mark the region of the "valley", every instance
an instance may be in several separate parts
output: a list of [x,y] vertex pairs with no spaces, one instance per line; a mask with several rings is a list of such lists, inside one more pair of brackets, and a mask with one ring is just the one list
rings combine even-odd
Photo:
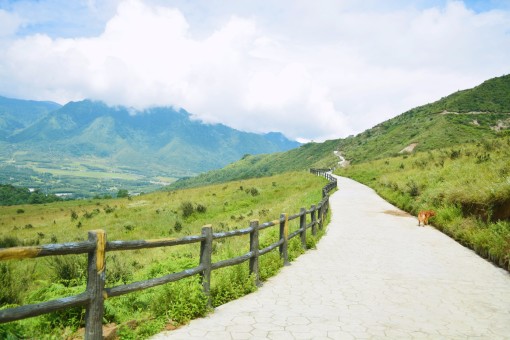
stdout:
[[179,178],[195,176],[209,170],[220,168],[248,154],[271,153],[291,149],[299,144],[276,132],[261,134],[242,132],[220,124],[208,124],[195,120],[188,112],[167,107],[158,107],[140,111],[124,107],[110,107],[101,102],[87,100],[69,103],[63,106],[53,105],[43,102],[24,101],[0,97],[0,179],[2,183],[26,187],[35,187],[48,193],[68,193],[74,198],[92,197],[98,195],[109,195],[122,188],[134,194],[160,189]]

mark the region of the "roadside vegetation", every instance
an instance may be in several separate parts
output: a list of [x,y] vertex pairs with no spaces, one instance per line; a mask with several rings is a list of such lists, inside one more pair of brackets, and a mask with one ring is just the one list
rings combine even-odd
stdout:
[[510,271],[510,137],[502,137],[491,139],[483,139],[478,142],[423,152],[401,155],[353,165],[349,167],[337,170],[336,174],[352,178],[373,188],[384,198],[402,209],[416,216],[419,211],[433,209],[438,213],[431,221],[434,226],[464,245],[474,250],[480,255]]
[[[302,207],[308,208],[321,200],[321,189],[327,182],[324,178],[313,176],[305,172],[294,172],[271,177],[231,182],[192,189],[153,193],[134,197],[67,201],[35,205],[0,206],[0,247],[6,247],[78,241],[87,239],[87,231],[100,228],[106,230],[108,240],[154,239],[199,234],[203,225],[212,224],[215,232],[246,228],[252,219],[259,219],[261,223],[279,218],[281,212],[294,214]],[[170,329],[208,312],[206,301],[198,275],[181,281],[106,300],[104,322],[118,325],[117,334],[124,339],[144,338],[166,329]],[[77,255],[0,262],[0,309],[17,305],[33,303],[76,294],[85,291],[86,273],[86,256]],[[199,259],[199,244],[174,247],[107,253],[107,287],[160,276],[197,266]],[[67,310],[15,322],[0,325],[0,338],[75,337],[84,320],[84,308],[73,308]],[[250,277],[247,262],[239,265],[213,271],[211,291],[213,306],[218,306],[255,290],[254,278]],[[214,241],[213,262],[246,253],[249,248],[249,235]],[[261,279],[264,280],[278,272],[282,265],[277,249],[260,258]],[[267,228],[260,233],[260,247],[265,247],[278,239],[278,228]],[[295,238],[289,244],[289,260],[303,253],[299,239]],[[308,246],[313,247],[321,233],[314,237],[307,234]],[[291,232],[299,227],[297,221],[290,224]]]
[[50,194],[48,195],[43,193],[38,190],[34,190],[32,191],[28,188],[15,187],[11,185],[6,185],[0,184],[0,205],[14,205],[27,203],[28,204],[36,204],[49,203],[63,200],[55,195]]

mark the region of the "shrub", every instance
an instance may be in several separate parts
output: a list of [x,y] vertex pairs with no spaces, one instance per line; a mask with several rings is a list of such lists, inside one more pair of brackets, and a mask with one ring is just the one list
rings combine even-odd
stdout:
[[176,221],[174,225],[174,228],[175,232],[180,232],[182,229],[182,223],[180,221]]
[[128,190],[124,189],[120,189],[117,194],[117,197],[120,198],[124,198],[129,197],[129,193]]
[[407,182],[406,185],[408,189],[407,191],[411,197],[417,197],[420,193],[420,191],[418,185],[414,180],[411,180]]
[[132,272],[132,266],[126,261],[124,257],[115,255],[107,255],[106,264],[107,262],[106,283],[108,285],[112,285],[116,283],[121,282],[125,284],[130,281],[133,275]]
[[[44,331],[47,334],[49,328],[49,333],[53,330],[59,332],[59,329],[69,327],[75,330],[84,325],[85,309],[86,308],[80,307],[67,308],[56,312],[42,315],[39,324],[40,332]],[[41,288],[32,293],[29,297],[27,303],[34,303],[46,301],[65,296],[77,295],[85,290],[85,286],[72,287],[68,287],[60,283],[52,283],[49,285]]]
[[203,204],[198,204],[196,208],[196,211],[200,213],[205,213],[207,209],[206,206],[202,205]]
[[24,209],[20,209],[22,208],[16,210],[18,211],[15,211],[19,214],[21,214],[25,212]]
[[185,279],[165,285],[158,293],[156,297],[152,301],[151,308],[156,315],[167,315],[169,319],[181,324],[186,322],[194,318],[205,315],[207,311],[207,298],[204,293],[198,275]]
[[[228,267],[221,270],[219,275],[214,276],[216,279],[211,288],[211,298],[213,307],[216,307],[245,295],[256,290],[256,288],[253,276],[249,275],[249,271],[247,265],[235,265],[237,266]],[[234,257],[234,254],[230,253],[228,257]]]
[[454,160],[460,157],[461,155],[461,150],[452,150],[450,153],[450,159],[453,160]]
[[16,304],[20,302],[20,293],[23,289],[20,285],[18,280],[15,280],[15,276],[13,273],[12,267],[9,263],[0,262],[0,287],[2,287],[0,290],[0,305],[7,304]]
[[55,281],[62,284],[66,287],[75,286],[84,282],[85,282],[87,267],[86,262],[84,258],[77,255],[67,255],[63,256],[53,256],[48,260],[49,266],[53,271],[52,275]]
[[194,208],[192,203],[188,201],[186,201],[181,203],[181,207],[183,219],[184,218],[190,217],[193,214],[194,210]]
[[23,246],[23,242],[21,240],[14,236],[7,235],[0,238],[0,248],[14,247],[19,246]]

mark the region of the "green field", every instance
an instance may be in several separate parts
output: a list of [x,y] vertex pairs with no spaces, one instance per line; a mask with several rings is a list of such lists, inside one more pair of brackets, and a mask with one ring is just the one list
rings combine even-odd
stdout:
[[[313,176],[306,172],[294,172],[271,177],[238,181],[192,189],[147,194],[131,198],[79,200],[38,205],[23,205],[0,207],[0,247],[78,241],[87,239],[87,231],[100,228],[106,230],[108,240],[154,239],[199,234],[203,225],[212,224],[214,232],[246,228],[252,219],[259,219],[261,223],[279,218],[282,212],[297,213],[302,206],[308,208],[321,200],[321,189],[327,182],[324,178]],[[105,322],[114,322],[120,325],[121,338],[143,338],[162,330],[166,324],[178,324],[206,313],[205,298],[196,277],[183,281],[107,300],[105,310]],[[3,305],[32,303],[75,294],[85,290],[85,256],[67,256],[7,262],[0,263],[2,293],[0,301]],[[198,265],[199,245],[193,245],[107,254],[107,286],[137,281],[178,271]],[[83,312],[80,308],[0,325],[0,338],[9,333],[23,337],[46,336],[69,337],[83,324]],[[257,289],[246,264],[221,269],[213,272],[211,293],[214,307]],[[249,248],[249,235],[219,240],[214,245],[213,262],[246,253]],[[277,250],[261,257],[261,276],[263,280],[277,272],[282,265]],[[262,230],[260,237],[260,246],[264,247],[277,240],[279,233],[278,227]],[[296,237],[289,245],[290,259],[304,252]],[[310,235],[308,241],[310,247],[314,246],[316,239]],[[292,231],[299,227],[294,220],[290,227]],[[133,329],[128,326],[134,323],[139,325]]]
[[19,159],[15,161],[0,157],[0,183],[23,187],[28,187],[38,189],[42,192],[50,194],[71,193],[73,198],[90,198],[96,196],[113,195],[120,189],[124,189],[133,193],[150,192],[163,188],[177,179],[165,173],[156,172],[152,174],[142,174],[138,171],[133,169],[112,167],[102,160],[95,158],[83,159],[79,162],[63,159],[58,161],[27,160]]

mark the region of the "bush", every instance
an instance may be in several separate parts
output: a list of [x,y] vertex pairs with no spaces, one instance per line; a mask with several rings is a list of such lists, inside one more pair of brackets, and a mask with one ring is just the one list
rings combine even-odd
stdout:
[[186,201],[181,203],[181,207],[182,213],[183,218],[187,218],[191,216],[192,215],[194,211],[194,207],[192,203],[188,201]]
[[203,291],[202,285],[200,284],[198,275],[185,279],[165,285],[163,288],[152,301],[151,308],[156,315],[167,315],[167,317],[175,322],[182,324],[196,317],[204,316],[207,311],[207,298]]
[[19,246],[23,246],[23,242],[21,240],[14,236],[10,236],[8,235],[1,238],[0,239],[0,248],[14,247]]
[[410,180],[410,181],[406,183],[406,185],[408,189],[407,191],[411,197],[417,197],[420,193],[420,191],[418,185],[414,180]]
[[175,232],[180,232],[182,229],[182,223],[180,221],[176,221],[174,225],[174,228]]
[[[85,308],[79,307],[68,308],[55,312],[42,315],[40,321],[38,319],[40,330],[35,330],[36,333],[44,332],[46,334],[51,331],[55,331],[59,332],[59,329],[70,327],[75,330],[84,326]],[[30,295],[27,302],[30,303],[35,303],[47,301],[66,296],[78,295],[85,290],[85,286],[72,287],[68,287],[60,283],[53,283],[49,285],[41,288]]]
[[[211,298],[213,307],[216,307],[238,298],[256,290],[256,286],[252,275],[249,275],[249,271],[247,265],[235,265],[237,266],[228,267],[221,270],[219,275],[215,275],[216,279],[211,288]],[[233,257],[234,255],[230,253],[229,257]]]
[[120,189],[117,194],[117,198],[124,198],[129,197],[129,193],[128,190],[124,189]]
[[207,209],[206,206],[202,205],[203,204],[198,204],[196,210],[197,212],[201,213],[205,213]]
[[56,282],[60,283],[66,287],[76,286],[85,282],[87,267],[86,261],[83,256],[81,257],[77,255],[64,255],[62,256],[55,256],[51,257],[48,261],[49,266],[53,271],[53,277]]
[[113,255],[107,255],[106,264],[107,262],[106,281],[106,285],[112,285],[120,282],[124,284],[128,283],[133,277],[132,271],[132,267],[122,256],[118,256],[115,254]]
[[[14,279],[12,267],[9,263],[0,262],[0,305],[7,304],[16,304],[20,302],[20,293],[23,289],[19,285],[19,281]],[[18,282],[18,284],[15,283]]]

